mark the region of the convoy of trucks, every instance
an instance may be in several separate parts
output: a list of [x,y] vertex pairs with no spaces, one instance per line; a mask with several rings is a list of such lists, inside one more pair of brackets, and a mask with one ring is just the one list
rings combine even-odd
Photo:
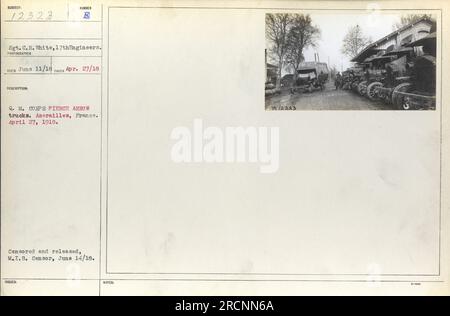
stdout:
[[371,46],[365,50],[363,56],[368,56],[363,60],[353,60],[356,64],[342,73],[342,88],[353,91],[373,101],[383,102],[391,105],[393,109],[404,110],[434,109],[436,105],[436,32],[432,26],[429,33],[415,40],[403,41],[398,45],[392,45],[384,49]]
[[[393,109],[406,110],[434,109],[436,105],[436,22],[423,18],[396,31],[375,42],[371,43],[352,59],[353,66],[334,77],[336,88],[352,91],[367,98],[373,102],[383,102],[390,105]],[[281,80],[281,88],[289,89],[291,94],[300,93],[309,93],[323,90],[330,77],[327,63],[316,62],[303,62],[294,74],[286,74]],[[275,92],[275,84],[266,83],[266,95]]]

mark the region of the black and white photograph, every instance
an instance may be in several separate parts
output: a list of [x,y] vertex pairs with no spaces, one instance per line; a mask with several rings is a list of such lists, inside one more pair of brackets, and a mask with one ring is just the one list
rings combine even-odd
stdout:
[[278,110],[436,110],[436,63],[437,37],[436,16],[432,14],[403,11],[398,13],[342,12],[336,11],[332,13],[310,13],[306,12],[293,13],[267,13],[265,17],[265,66],[266,70],[265,87],[265,111]]

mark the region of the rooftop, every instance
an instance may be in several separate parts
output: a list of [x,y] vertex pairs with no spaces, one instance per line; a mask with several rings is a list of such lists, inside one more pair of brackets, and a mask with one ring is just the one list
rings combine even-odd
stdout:
[[419,23],[423,22],[427,22],[431,25],[433,23],[429,18],[425,17],[424,17],[419,20],[406,25],[394,31],[380,39],[372,43],[367,46],[357,55],[350,60],[353,62],[357,62],[363,60],[370,55],[377,50],[377,46],[386,41],[399,34],[405,30]]

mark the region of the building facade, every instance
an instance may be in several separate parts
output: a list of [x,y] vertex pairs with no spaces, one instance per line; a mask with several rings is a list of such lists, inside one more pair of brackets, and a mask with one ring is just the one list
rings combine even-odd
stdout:
[[[434,22],[425,17],[417,21],[409,24],[397,30],[374,42],[370,44],[366,47],[356,56],[351,60],[352,62],[361,63],[368,57],[379,51],[390,51],[406,45],[412,42],[420,39],[426,36],[431,33]],[[417,55],[421,54],[420,48],[417,48]]]

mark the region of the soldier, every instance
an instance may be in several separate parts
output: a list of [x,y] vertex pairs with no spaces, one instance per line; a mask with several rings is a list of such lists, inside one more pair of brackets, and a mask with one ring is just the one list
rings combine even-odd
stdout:
[[335,77],[335,86],[336,90],[340,89],[341,87],[341,78],[342,80],[340,72],[338,72]]
[[395,84],[395,76],[394,71],[392,65],[388,64],[386,64],[385,67],[386,71],[385,84],[390,87],[394,86]]

